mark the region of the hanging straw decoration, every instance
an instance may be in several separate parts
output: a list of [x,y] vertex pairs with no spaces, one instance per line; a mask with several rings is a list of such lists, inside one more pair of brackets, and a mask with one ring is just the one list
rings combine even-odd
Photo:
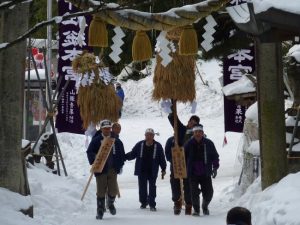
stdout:
[[148,36],[145,31],[137,31],[135,36],[133,40],[132,49],[132,57],[133,61],[138,61],[140,62],[149,60],[152,56],[152,48],[150,40]]
[[184,27],[181,33],[180,39],[179,42],[179,54],[182,55],[196,55],[198,52],[198,41],[197,34],[193,26],[191,25]]
[[[156,59],[157,59],[157,63],[155,68],[153,81],[154,83],[153,99],[158,101],[162,99],[164,100],[171,99],[177,100],[183,102],[193,102],[196,93],[195,88],[195,60],[194,56],[187,56],[178,54],[178,49],[175,53],[171,53],[172,61],[165,67],[161,65],[162,58],[157,54]],[[177,29],[167,33],[167,38],[173,41],[176,43],[179,39],[181,31]]]
[[93,54],[89,53],[85,53],[81,56],[79,56],[74,59],[72,64],[74,72],[76,72],[78,76],[78,96],[77,103],[80,109],[80,114],[83,121],[83,128],[87,129],[90,123],[96,124],[100,121],[104,119],[108,119],[114,122],[118,121],[119,117],[119,111],[121,108],[121,102],[120,98],[116,95],[115,90],[113,85],[111,84],[106,85],[104,81],[101,78],[101,74],[103,69],[95,62],[96,58]]
[[94,15],[89,27],[89,41],[88,45],[94,47],[108,47],[108,32],[106,26],[106,25],[101,19],[101,18],[95,15]]

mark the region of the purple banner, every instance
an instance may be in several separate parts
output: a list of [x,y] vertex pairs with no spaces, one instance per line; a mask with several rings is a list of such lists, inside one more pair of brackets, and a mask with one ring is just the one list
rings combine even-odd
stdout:
[[[81,134],[85,132],[82,127],[82,121],[80,115],[79,109],[77,105],[77,97],[75,85],[76,81],[76,76],[73,71],[72,66],[72,62],[76,56],[82,53],[84,49],[88,49],[87,44],[88,36],[88,26],[86,26],[84,33],[80,32],[80,28],[84,22],[84,18],[86,19],[86,24],[90,24],[91,17],[87,16],[85,17],[80,16],[66,20],[61,22],[59,28],[59,49],[58,51],[59,55],[58,62],[58,77],[63,76],[61,84],[59,88],[59,93],[61,92],[67,80],[70,79],[70,82],[64,93],[62,98],[58,105],[58,114],[56,120],[56,127],[58,130],[58,132],[64,132],[77,133]],[[65,15],[67,13],[73,13],[78,11],[77,8],[70,3],[63,0],[58,0],[58,10],[59,16]]]
[[[238,80],[246,73],[252,74],[255,69],[255,60],[254,58],[255,54],[254,50],[254,46],[246,49],[241,49],[234,53],[229,55],[223,59],[223,82],[224,86],[234,82]],[[229,131],[236,132],[242,132],[245,118],[245,114],[246,108],[243,106],[235,104],[237,103],[233,100],[228,100],[224,95],[224,110],[225,128],[225,132]]]

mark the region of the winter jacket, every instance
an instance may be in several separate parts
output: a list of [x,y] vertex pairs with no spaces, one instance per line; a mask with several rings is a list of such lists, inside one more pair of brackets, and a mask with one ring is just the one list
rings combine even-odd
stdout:
[[168,162],[172,163],[172,149],[174,146],[174,136],[173,136],[169,138],[168,139],[165,146],[165,154],[167,161],[170,161]]
[[[143,168],[142,160],[143,156],[144,146],[146,145],[146,141],[144,140],[139,142],[133,147],[132,151],[127,153],[125,157],[126,157],[127,160],[131,160],[136,159],[135,164],[135,168],[134,175],[138,176],[142,175]],[[156,141],[154,141],[154,148],[152,160],[152,177],[158,177],[159,165],[164,172],[166,169],[166,162],[164,152],[162,147],[160,143]]]
[[203,137],[201,141],[199,146],[201,150],[201,152],[197,149],[199,142],[198,144],[194,137],[191,139],[184,145],[187,168],[187,172],[189,177],[193,175],[200,176],[204,175],[209,176],[211,176],[212,172],[212,168],[217,169],[219,168],[219,156],[213,142],[207,138]]
[[[116,138],[113,146],[111,150],[112,158],[113,156],[112,162],[112,166],[118,174],[121,170],[124,164],[125,158],[125,153],[123,144],[121,140],[117,138]],[[94,136],[86,152],[90,165],[92,165],[94,161],[100,147],[103,139],[103,135],[99,134],[98,136]],[[107,173],[109,168],[108,169],[108,164],[107,161],[103,169],[102,173],[95,173],[95,177],[103,173]]]
[[117,88],[116,93],[120,98],[123,103],[125,96],[123,89],[120,87],[121,88]]

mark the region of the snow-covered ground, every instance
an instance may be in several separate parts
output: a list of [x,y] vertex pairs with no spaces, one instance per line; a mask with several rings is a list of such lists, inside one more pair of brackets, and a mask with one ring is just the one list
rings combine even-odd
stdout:
[[[111,224],[156,224],[160,225],[169,224],[201,224],[212,225],[225,224],[226,213],[231,207],[239,205],[248,207],[253,213],[253,224],[258,225],[284,224],[299,225],[300,220],[296,212],[300,205],[300,173],[288,176],[279,183],[261,193],[259,179],[250,187],[246,194],[241,197],[236,186],[237,180],[240,173],[240,168],[236,158],[240,138],[240,134],[234,133],[227,133],[228,144],[223,148],[224,129],[223,120],[223,99],[218,78],[221,74],[221,69],[216,61],[202,63],[199,67],[205,80],[210,80],[209,87],[202,85],[198,76],[196,83],[198,107],[196,113],[200,117],[208,138],[214,141],[220,156],[220,167],[217,178],[213,180],[214,190],[214,197],[210,205],[211,216],[196,217],[182,215],[173,216],[173,204],[171,200],[171,192],[169,180],[169,169],[165,180],[158,178],[157,187],[157,213],[139,209],[137,177],[133,176],[134,161],[126,162],[122,174],[118,177],[121,196],[116,202],[117,216],[106,213],[102,222],[95,219],[96,209],[96,194],[95,180],[93,179],[83,202],[79,200],[88,179],[90,167],[87,160],[85,150],[85,137],[81,135],[66,133],[59,134],[59,140],[69,177],[58,176],[44,170],[42,165],[31,166],[28,170],[29,181],[31,190],[31,197],[23,197],[0,188],[0,225],[76,225],[87,224],[91,225],[100,223]],[[122,128],[120,137],[124,144],[126,152],[130,151],[136,142],[143,139],[145,129],[151,127],[161,134],[155,138],[164,145],[167,139],[173,132],[166,115],[160,108],[159,103],[151,101],[152,76],[136,82],[130,81],[123,84],[126,96],[124,107],[123,116],[120,121]],[[189,105],[179,104],[179,111],[180,118],[184,124],[191,115]],[[18,212],[19,208],[29,205],[32,201],[34,208],[34,220]]]

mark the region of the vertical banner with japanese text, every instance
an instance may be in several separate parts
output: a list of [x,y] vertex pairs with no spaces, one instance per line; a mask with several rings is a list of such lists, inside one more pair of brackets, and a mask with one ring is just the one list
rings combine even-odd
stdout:
[[[223,82],[224,86],[234,82],[240,79],[246,73],[250,74],[254,73],[255,69],[255,57],[254,46],[247,48],[238,50],[234,53],[229,55],[223,59]],[[224,95],[224,112],[225,128],[225,132],[229,131],[236,132],[242,132],[245,118],[246,107],[239,105],[233,100],[227,99]]]
[[[75,85],[76,81],[75,75],[72,69],[72,62],[75,58],[77,56],[82,53],[84,49],[88,49],[87,43],[88,37],[88,27],[86,26],[84,33],[80,33],[80,27],[85,17],[81,16],[68,19],[61,22],[59,28],[59,48],[58,52],[59,56],[58,61],[58,75],[63,77],[61,84],[59,88],[59,94],[64,86],[68,79],[70,79],[70,82],[65,91],[58,105],[58,112],[56,120],[56,127],[58,130],[58,132],[83,133],[84,131],[82,128],[82,121],[80,115],[79,109],[77,105],[77,97]],[[75,6],[70,3],[63,0],[58,0],[58,10],[59,16],[76,12],[78,11]],[[85,16],[86,24],[89,24],[90,20],[91,20],[89,16]]]

